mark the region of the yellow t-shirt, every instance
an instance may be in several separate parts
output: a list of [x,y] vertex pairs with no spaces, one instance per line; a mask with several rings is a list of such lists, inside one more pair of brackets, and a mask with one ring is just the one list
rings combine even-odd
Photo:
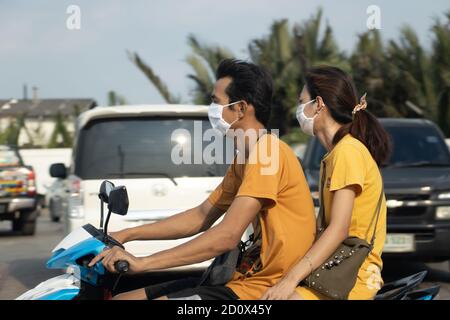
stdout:
[[[227,287],[231,288],[241,299],[258,299],[281,278],[298,259],[304,256],[313,243],[315,230],[315,218],[313,202],[307,182],[300,164],[296,156],[289,146],[280,140],[275,135],[267,134],[262,136],[251,151],[248,159],[257,158],[256,161],[249,161],[245,164],[239,164],[235,161],[230,167],[221,183],[208,199],[212,205],[222,210],[227,210],[235,198],[241,196],[246,196],[268,200],[269,205],[261,210],[254,222],[255,234],[255,245],[248,249]],[[266,160],[261,161],[261,157],[253,157],[258,150],[264,150],[273,158],[277,158],[277,170],[273,170],[263,173],[262,169],[272,167],[273,163],[268,165]]]
[[[340,140],[336,146],[329,153],[324,156],[321,167],[321,178],[324,166],[326,174],[323,194],[325,207],[326,225],[330,223],[331,209],[334,192],[351,185],[356,185],[358,190],[353,207],[349,236],[353,236],[367,240],[370,244],[375,222],[369,230],[369,226],[375,214],[380,195],[382,191],[382,177],[377,164],[364,144],[349,134]],[[386,237],[386,214],[387,210],[385,197],[383,194],[379,218],[376,230],[374,248],[361,267],[358,274],[356,283],[349,295],[349,299],[372,299],[384,283],[381,277],[382,263],[381,255]],[[297,292],[305,299],[327,299],[313,290],[305,287],[298,287]]]

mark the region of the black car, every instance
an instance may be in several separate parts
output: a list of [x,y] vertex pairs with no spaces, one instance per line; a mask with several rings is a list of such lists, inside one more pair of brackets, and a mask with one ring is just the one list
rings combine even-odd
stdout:
[[[392,119],[387,118],[379,120],[391,136],[393,147],[393,151],[389,162],[381,168],[384,183],[388,209],[387,220],[387,230],[388,234],[384,249],[383,256],[408,258],[412,258],[423,261],[442,261],[450,259],[450,153],[444,137],[439,128],[431,121],[420,119]],[[316,137],[312,138],[307,145],[303,159],[302,164],[312,191],[316,209],[319,205],[318,197],[319,173],[321,160],[326,152]]]

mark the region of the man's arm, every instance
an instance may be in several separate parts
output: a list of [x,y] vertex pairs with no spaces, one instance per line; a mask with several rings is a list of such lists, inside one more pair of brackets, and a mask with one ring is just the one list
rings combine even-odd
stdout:
[[208,229],[223,215],[224,211],[218,209],[212,206],[207,199],[202,204],[196,207],[174,215],[161,221],[127,229],[122,230],[118,232],[113,232],[111,235],[120,242],[123,243],[136,240],[169,240],[185,238],[195,235]]
[[175,267],[193,264],[205,261],[235,248],[241,240],[242,235],[251,222],[253,221],[260,210],[262,205],[261,201],[255,198],[249,197],[237,197],[233,202],[223,219],[219,224],[209,229],[205,232],[192,240],[174,248],[157,253],[143,259],[143,271],[148,271]]
[[93,259],[89,265],[93,265],[97,262],[103,259],[104,266],[109,270],[114,272],[114,263],[119,260],[127,260],[130,264],[130,270],[133,272],[145,272],[199,263],[215,257],[227,251],[234,249],[238,244],[244,232],[251,222],[253,221],[263,205],[263,201],[252,197],[242,196],[235,199],[229,208],[223,220],[217,225],[207,230],[202,234],[195,238],[183,244],[168,250],[162,251],[147,257],[139,258],[134,257],[118,247],[103,252]]

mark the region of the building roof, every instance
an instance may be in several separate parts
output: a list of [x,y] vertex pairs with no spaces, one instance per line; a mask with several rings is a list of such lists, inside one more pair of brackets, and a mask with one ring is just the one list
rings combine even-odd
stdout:
[[26,112],[27,118],[53,117],[59,113],[64,116],[74,116],[78,107],[78,113],[80,113],[96,106],[95,100],[88,98],[77,98],[73,99],[67,98],[65,99],[40,99],[36,101],[29,99],[25,100],[21,99],[14,99],[4,100],[0,99],[0,118],[11,117],[16,117]]

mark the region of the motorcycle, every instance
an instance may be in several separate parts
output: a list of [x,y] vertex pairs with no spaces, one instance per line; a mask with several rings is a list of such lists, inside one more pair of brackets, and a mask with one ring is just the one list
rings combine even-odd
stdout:
[[[127,191],[125,186],[116,187],[109,181],[103,181],[100,187],[99,195],[101,206],[100,228],[98,229],[91,224],[87,224],[69,234],[53,249],[52,254],[46,265],[50,269],[64,269],[66,273],[48,280],[19,296],[16,300],[105,300],[112,298],[112,294],[122,275],[128,271],[129,265],[127,261],[117,261],[114,266],[118,274],[114,274],[107,271],[100,261],[91,267],[88,266],[91,260],[107,247],[111,248],[117,246],[124,248],[123,245],[108,235],[108,226],[111,214],[126,215],[128,210],[129,203]],[[104,204],[108,204],[108,212],[105,225],[103,230],[104,210]]]
[[[108,235],[108,224],[112,213],[120,215],[127,215],[129,203],[127,191],[125,186],[117,186],[106,180],[101,183],[99,194],[101,206],[100,228],[98,229],[91,224],[87,224],[69,234],[53,249],[52,254],[47,263],[47,268],[65,270],[65,274],[50,279],[19,296],[16,300],[110,300],[121,278],[129,269],[128,261],[117,261],[114,266],[118,274],[111,273],[103,267],[101,261],[89,268],[90,261],[107,247],[111,248],[117,246],[124,248],[123,245]],[[385,285],[378,293],[374,300],[433,300],[438,294],[441,287],[437,286],[421,289],[417,289],[426,276],[427,270]],[[108,212],[105,225],[103,230],[104,204],[108,204]]]

